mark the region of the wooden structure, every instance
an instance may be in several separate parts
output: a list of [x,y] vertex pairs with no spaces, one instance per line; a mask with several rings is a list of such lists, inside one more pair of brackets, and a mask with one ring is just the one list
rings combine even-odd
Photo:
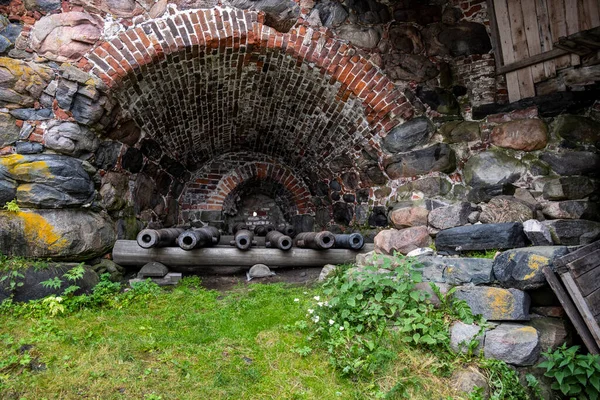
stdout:
[[557,273],[564,285],[563,287],[550,267],[545,267],[543,271],[551,287],[556,294],[589,351],[594,354],[600,354],[600,240],[580,248],[558,259],[554,263]]
[[[510,102],[542,94],[544,87],[539,88],[536,84],[557,77],[557,71],[582,64],[581,57],[583,49],[573,50],[571,36],[600,26],[600,2],[596,0],[487,0],[495,51],[498,74],[505,74]],[[593,52],[595,57],[598,52],[597,47]]]
[[353,263],[358,253],[373,251],[373,244],[367,244],[359,251],[344,249],[314,250],[294,247],[288,251],[282,251],[278,249],[274,249],[255,247],[249,250],[245,251],[229,246],[194,249],[187,251],[177,247],[167,247],[143,249],[135,240],[117,240],[113,249],[113,261],[121,265],[143,265],[149,262],[158,261],[170,267],[192,267],[196,268],[226,266],[236,266],[249,267],[260,263],[265,264],[272,268],[281,267],[321,267],[327,264],[334,264]]

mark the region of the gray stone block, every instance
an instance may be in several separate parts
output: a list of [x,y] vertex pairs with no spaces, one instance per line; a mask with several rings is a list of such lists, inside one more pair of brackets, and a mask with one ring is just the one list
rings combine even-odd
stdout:
[[486,333],[485,338],[484,353],[485,357],[501,360],[513,365],[522,366],[533,365],[538,359],[540,354],[539,337],[537,330],[530,326],[509,323],[505,323]]

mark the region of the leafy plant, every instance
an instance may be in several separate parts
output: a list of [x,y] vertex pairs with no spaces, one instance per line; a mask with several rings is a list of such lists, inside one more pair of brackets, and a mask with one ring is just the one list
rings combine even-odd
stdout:
[[63,283],[61,279],[57,277],[53,277],[53,278],[40,282],[41,285],[45,288],[59,289]]
[[538,365],[538,367],[547,369],[544,375],[553,379],[552,388],[554,390],[560,391],[563,395],[571,397],[583,397],[591,400],[600,398],[600,355],[584,354],[579,353],[579,346],[573,346],[568,348],[564,344],[553,351],[550,349],[546,352],[541,354],[547,359]]
[[63,276],[64,277],[69,281],[76,281],[84,277],[85,272],[84,263],[80,263],[80,264],[72,268],[66,272]]
[[6,202],[3,208],[9,212],[15,213],[19,213],[20,212],[20,208],[17,203],[16,199],[13,199],[13,200]]
[[10,270],[3,275],[0,279],[0,283],[7,282],[8,284],[7,289],[12,293],[19,287],[23,287],[23,282],[17,281],[24,278],[24,274],[23,274],[18,270]]
[[529,398],[526,390],[521,384],[517,372],[503,361],[491,359],[482,359],[478,365],[487,372],[490,389],[490,400],[528,400]]

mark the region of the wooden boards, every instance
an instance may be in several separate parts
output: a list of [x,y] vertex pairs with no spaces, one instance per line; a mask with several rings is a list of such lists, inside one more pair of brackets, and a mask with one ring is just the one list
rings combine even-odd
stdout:
[[510,102],[537,95],[535,84],[556,76],[557,70],[579,65],[581,60],[578,54],[568,54],[566,45],[560,49],[554,46],[561,38],[589,29],[600,26],[600,8],[598,0],[496,0],[487,2],[492,15],[490,19],[496,26],[491,30],[499,35],[495,40],[496,56],[500,59],[498,73],[505,73]]
[[[598,353],[598,346],[600,346],[600,240],[589,245],[584,246],[556,260],[554,264],[568,294],[569,299],[565,301],[564,307],[590,352]],[[562,305],[565,295],[564,290],[555,283],[551,281],[556,278],[551,270],[544,269],[544,273],[553,290],[557,294]],[[594,339],[594,344],[589,344],[590,337]],[[573,308],[569,302],[576,308],[577,313],[573,312]]]

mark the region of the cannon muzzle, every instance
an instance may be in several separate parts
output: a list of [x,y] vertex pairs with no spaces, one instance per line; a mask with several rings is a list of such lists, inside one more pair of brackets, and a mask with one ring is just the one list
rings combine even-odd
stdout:
[[275,230],[274,226],[270,224],[266,224],[268,225],[257,225],[254,229],[255,236],[264,237],[270,232]]
[[210,226],[188,230],[182,233],[177,239],[177,243],[179,247],[185,250],[191,250],[197,248],[208,247],[217,245],[220,239],[220,233],[218,229]]
[[295,246],[302,248],[308,248],[322,250],[329,249],[333,247],[335,242],[335,237],[331,232],[327,231],[320,232],[307,232],[299,233],[295,238]]
[[139,232],[136,239],[139,246],[143,248],[163,247],[174,246],[179,235],[186,230],[182,228],[165,228],[163,229],[145,229]]
[[288,236],[281,233],[277,231],[272,231],[268,233],[267,232],[265,246],[270,247],[278,248],[278,249],[286,251],[291,249],[293,243],[292,239]]
[[243,229],[237,231],[234,237],[234,241],[231,242],[231,245],[235,245],[239,250],[248,250],[251,246],[257,244],[254,240],[254,234],[251,230]]
[[360,250],[364,245],[364,240],[363,236],[359,233],[353,233],[349,234],[338,234],[334,235],[335,239],[335,247],[340,248],[356,250]]

